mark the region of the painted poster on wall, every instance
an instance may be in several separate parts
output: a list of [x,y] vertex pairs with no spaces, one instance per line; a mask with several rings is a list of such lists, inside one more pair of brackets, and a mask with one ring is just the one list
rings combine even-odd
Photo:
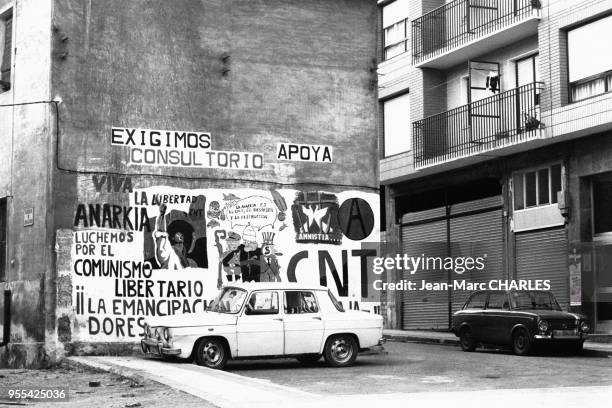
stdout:
[[143,330],[144,320],[157,316],[177,316],[203,312],[222,286],[234,282],[297,282],[328,286],[340,299],[346,308],[379,312],[379,304],[368,291],[367,269],[376,251],[363,249],[363,243],[376,243],[379,239],[378,211],[379,199],[377,194],[358,191],[331,192],[312,189],[181,189],[164,185],[138,189],[131,186],[117,193],[128,197],[129,205],[82,201],[75,210],[69,265],[61,274],[70,276],[72,288],[72,305],[59,313],[69,313],[73,322],[73,339],[83,341],[138,341]]

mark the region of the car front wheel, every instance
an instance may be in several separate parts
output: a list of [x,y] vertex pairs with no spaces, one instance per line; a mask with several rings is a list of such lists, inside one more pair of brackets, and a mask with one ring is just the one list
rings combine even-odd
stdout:
[[223,369],[228,359],[228,353],[224,343],[220,340],[216,338],[205,338],[200,340],[197,346],[195,360],[198,365],[214,369]]
[[516,355],[524,356],[530,354],[532,347],[532,343],[529,334],[526,329],[519,328],[514,332],[513,337],[513,350]]
[[357,357],[358,349],[357,343],[353,337],[349,335],[335,335],[328,339],[325,345],[324,356],[327,363],[333,367],[344,367],[351,366]]
[[460,335],[460,344],[463,351],[470,352],[474,351],[476,348],[476,342],[473,337],[471,330],[468,328],[466,328],[461,330]]

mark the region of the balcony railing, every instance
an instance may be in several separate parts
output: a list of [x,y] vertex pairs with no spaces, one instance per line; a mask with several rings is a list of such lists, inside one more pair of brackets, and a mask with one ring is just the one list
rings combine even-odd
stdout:
[[440,7],[412,21],[412,38],[413,64],[417,64],[423,61],[434,57],[482,36],[519,21],[530,15],[533,10],[541,8],[539,0],[455,0]]
[[469,156],[538,137],[541,127],[539,101],[543,83],[535,82],[438,114],[434,115],[413,123],[413,145],[414,163],[416,168],[427,166],[457,158]]

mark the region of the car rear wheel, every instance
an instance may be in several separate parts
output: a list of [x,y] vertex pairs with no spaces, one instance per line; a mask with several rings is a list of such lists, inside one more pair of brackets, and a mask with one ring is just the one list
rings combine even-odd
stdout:
[[460,344],[463,351],[470,352],[474,351],[476,348],[476,344],[477,344],[473,337],[471,330],[469,328],[465,328],[461,330],[460,335]]
[[198,365],[214,369],[223,369],[228,359],[228,353],[225,344],[220,339],[214,338],[204,338],[199,341],[196,351],[195,360]]
[[516,355],[524,356],[530,354],[532,347],[532,343],[528,331],[522,328],[519,328],[514,332],[513,337],[513,350]]
[[296,359],[301,363],[306,365],[310,365],[314,364],[320,360],[321,356],[320,354],[302,354],[304,355],[297,356]]
[[357,343],[353,337],[349,335],[336,335],[329,338],[325,344],[324,355],[326,362],[333,367],[342,367],[351,366],[357,357],[358,349]]

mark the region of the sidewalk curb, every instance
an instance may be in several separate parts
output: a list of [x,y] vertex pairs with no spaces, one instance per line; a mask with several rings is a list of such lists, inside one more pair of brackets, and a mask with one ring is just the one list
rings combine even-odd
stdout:
[[[387,341],[402,342],[411,342],[425,344],[437,344],[457,346],[459,345],[459,338],[443,338],[429,337],[417,336],[408,334],[404,335],[387,334],[383,334],[383,336]],[[586,342],[583,350],[607,354],[608,356],[612,356],[612,347],[606,348],[599,346],[603,343],[593,342]]]
[[387,341],[406,342],[412,342],[428,344],[459,345],[459,339],[447,338],[443,338],[425,337],[409,335],[398,335],[384,334],[383,336]]
[[156,382],[156,381],[148,379],[134,370],[118,366],[97,362],[80,359],[78,356],[65,358],[61,363],[63,366],[74,369],[85,369],[99,373],[110,373],[118,376],[124,379],[132,380],[136,384],[140,385],[151,381]]

